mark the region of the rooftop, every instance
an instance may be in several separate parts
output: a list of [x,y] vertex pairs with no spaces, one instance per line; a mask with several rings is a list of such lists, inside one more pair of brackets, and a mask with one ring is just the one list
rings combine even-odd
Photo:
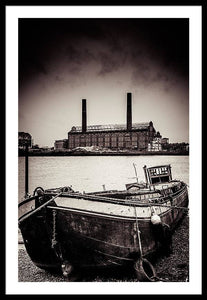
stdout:
[[[126,124],[110,124],[106,125],[91,125],[87,126],[87,132],[102,131],[115,131],[126,130]],[[150,122],[144,122],[142,123],[133,123],[132,126],[132,130],[147,130],[150,124]],[[70,132],[82,132],[82,127],[80,126],[73,126]]]

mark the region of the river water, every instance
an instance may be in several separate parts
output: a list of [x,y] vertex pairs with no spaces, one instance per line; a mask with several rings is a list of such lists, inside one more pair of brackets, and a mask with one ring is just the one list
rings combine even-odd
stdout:
[[[99,191],[103,190],[103,186],[104,184],[106,189],[125,189],[125,184],[129,183],[136,182],[135,171],[133,163],[136,165],[136,169],[139,182],[145,181],[143,166],[145,165],[148,167],[165,164],[171,164],[172,170],[172,178],[182,180],[189,185],[189,156],[158,156],[154,155],[152,156],[73,156],[51,157],[41,156],[43,157],[29,157],[29,193],[32,194],[34,190],[38,185],[45,189],[54,187],[71,186],[75,191],[86,192]],[[19,202],[23,199],[24,195],[25,177],[25,157],[19,157],[18,171],[18,192]]]

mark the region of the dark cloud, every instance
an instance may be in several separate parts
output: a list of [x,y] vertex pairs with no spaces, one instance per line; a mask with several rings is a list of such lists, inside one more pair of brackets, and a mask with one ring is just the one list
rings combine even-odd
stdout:
[[[52,65],[62,63],[71,75],[77,75],[91,63],[96,64],[100,67],[97,75],[104,76],[125,67],[131,68],[132,72],[132,81],[149,83],[150,81],[169,80],[169,71],[173,72],[186,79],[188,78],[188,19],[19,19],[19,58],[20,88],[24,86],[28,80],[34,80],[37,75],[49,76]],[[59,68],[59,73],[54,74],[55,80],[60,80],[63,76]]]
[[107,75],[107,74],[118,70],[120,67],[122,63],[122,60],[119,58],[121,57],[113,56],[109,53],[100,52],[99,55],[99,60],[101,65],[101,69],[99,73],[98,74],[99,76],[103,76]]

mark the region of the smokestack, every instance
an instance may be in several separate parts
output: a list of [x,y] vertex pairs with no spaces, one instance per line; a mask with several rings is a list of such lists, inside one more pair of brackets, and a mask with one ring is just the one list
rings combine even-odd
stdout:
[[127,93],[127,131],[131,131],[132,127],[132,112],[131,99],[132,95],[131,93]]
[[87,128],[87,122],[86,107],[86,99],[82,99],[82,132],[85,133]]

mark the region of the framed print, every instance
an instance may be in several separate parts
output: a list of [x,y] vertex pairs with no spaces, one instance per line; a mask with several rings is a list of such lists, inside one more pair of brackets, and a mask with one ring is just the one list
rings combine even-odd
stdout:
[[[200,176],[201,160],[200,152],[201,86],[201,6],[147,6],[131,5],[61,6],[6,6],[6,75],[7,159],[6,242],[7,260],[7,271],[13,264],[15,272],[6,272],[6,289],[8,294],[55,294],[88,295],[109,294],[113,295],[166,294],[199,294],[201,290],[201,227],[201,180]],[[12,189],[8,188],[12,180]]]

